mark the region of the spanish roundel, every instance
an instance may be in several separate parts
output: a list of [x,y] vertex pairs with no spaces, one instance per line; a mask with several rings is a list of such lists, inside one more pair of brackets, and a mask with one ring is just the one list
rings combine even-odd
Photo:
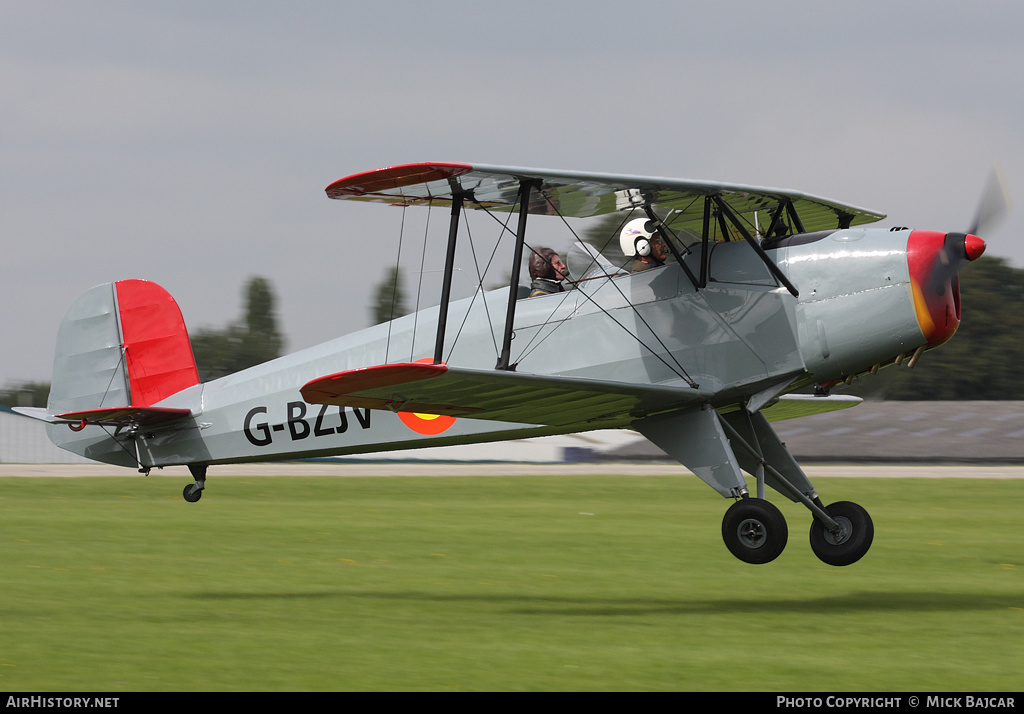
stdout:
[[[416,432],[423,435],[436,435],[442,433],[452,426],[457,419],[453,416],[408,412],[398,412],[398,416],[407,427]],[[418,363],[432,363],[433,359],[419,359]]]

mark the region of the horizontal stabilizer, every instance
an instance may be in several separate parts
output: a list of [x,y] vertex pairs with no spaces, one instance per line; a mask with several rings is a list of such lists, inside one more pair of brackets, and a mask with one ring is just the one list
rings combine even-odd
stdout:
[[54,415],[53,423],[67,422],[73,426],[92,424],[96,425],[125,427],[132,426],[149,426],[162,423],[189,416],[192,412],[188,409],[180,409],[149,407],[113,407],[65,413]]
[[9,411],[31,418],[49,423],[65,423],[63,420],[49,413],[47,409],[39,407],[11,407]]
[[398,363],[347,371],[313,380],[300,389],[302,396],[309,403],[432,414],[530,424],[563,425],[587,422],[624,426],[638,416],[694,405],[706,397],[692,388],[635,384],[570,377],[523,374],[509,371],[467,369],[427,363]]

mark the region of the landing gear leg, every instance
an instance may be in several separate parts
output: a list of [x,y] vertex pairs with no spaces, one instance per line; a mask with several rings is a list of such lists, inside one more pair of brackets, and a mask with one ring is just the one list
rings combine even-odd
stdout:
[[[811,547],[821,560],[831,565],[847,565],[857,561],[867,552],[873,538],[873,525],[864,508],[848,502],[841,502],[825,507],[806,475],[760,411],[750,414],[742,404],[740,409],[721,415],[710,405],[685,412],[658,415],[635,421],[633,427],[725,497],[738,500],[726,512],[722,526],[723,539],[731,553],[744,562],[757,564],[770,562],[781,554],[788,541],[788,527],[781,511],[764,499],[765,485],[769,486],[794,502],[804,504],[814,517],[811,533]],[[754,475],[757,482],[757,499],[749,496],[743,471]]]
[[191,464],[187,466],[196,482],[186,486],[183,491],[183,496],[186,501],[192,503],[198,502],[202,496],[202,492],[205,487],[205,481],[208,464]]
[[757,476],[760,493],[762,479],[792,501],[801,503],[809,509],[813,517],[810,535],[812,550],[819,559],[830,565],[841,566],[852,564],[864,556],[870,547],[873,539],[873,526],[870,516],[861,506],[851,502],[837,502],[825,508],[807,477],[761,413],[749,414],[741,410],[723,416],[722,422],[734,445],[740,447],[738,454],[741,467]]

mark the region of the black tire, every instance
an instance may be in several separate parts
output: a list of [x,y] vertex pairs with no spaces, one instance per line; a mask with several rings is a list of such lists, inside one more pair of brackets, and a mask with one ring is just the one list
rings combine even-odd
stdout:
[[192,503],[198,502],[202,495],[202,489],[194,489],[195,484],[188,484],[183,491],[183,496],[186,501]]
[[727,511],[723,519],[722,530],[723,540],[732,554],[742,561],[753,564],[763,564],[772,561],[782,553],[788,541],[788,528],[784,517],[779,509],[764,499],[748,498],[736,502]]
[[844,566],[856,562],[866,554],[872,544],[874,530],[872,520],[865,509],[853,502],[842,501],[830,505],[824,510],[844,529],[838,534],[831,533],[817,518],[812,522],[810,533],[810,544],[815,555],[825,563],[836,566]]

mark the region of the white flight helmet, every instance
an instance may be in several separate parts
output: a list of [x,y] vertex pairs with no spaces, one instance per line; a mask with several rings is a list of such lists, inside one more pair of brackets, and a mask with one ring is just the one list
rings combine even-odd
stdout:
[[651,254],[651,240],[654,233],[649,229],[650,221],[645,218],[639,218],[631,221],[624,226],[620,233],[620,246],[624,255],[628,257],[645,257]]

